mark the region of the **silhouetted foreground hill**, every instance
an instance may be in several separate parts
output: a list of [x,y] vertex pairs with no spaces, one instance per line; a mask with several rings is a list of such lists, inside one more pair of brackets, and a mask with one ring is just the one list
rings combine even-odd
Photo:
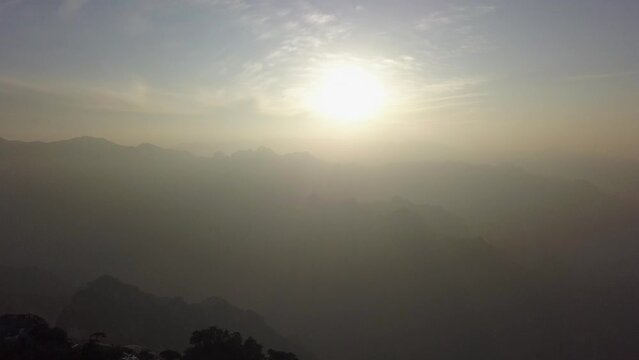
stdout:
[[108,335],[103,332],[96,332],[85,338],[79,340],[69,338],[64,330],[60,328],[50,328],[45,320],[33,314],[9,314],[0,316],[0,358],[4,360],[174,360],[182,359],[187,360],[204,360],[208,359],[231,360],[298,360],[297,356],[292,353],[270,349],[265,354],[261,344],[249,336],[245,341],[240,333],[212,327],[193,331],[190,337],[189,346],[182,354],[174,350],[153,351],[138,345],[115,345],[106,343],[102,340]]
[[[204,159],[151,146],[123,147],[98,139],[85,138],[47,144],[0,141],[0,261],[11,264],[38,264],[77,282],[109,273],[158,293],[180,294],[191,299],[214,293],[240,306],[257,310],[278,332],[299,335],[323,359],[336,360],[433,358],[438,359],[469,359],[479,354],[489,359],[585,359],[604,353],[619,359],[638,352],[639,334],[633,327],[639,320],[632,309],[639,286],[637,264],[624,259],[623,275],[607,266],[638,249],[635,233],[623,231],[638,216],[628,204],[584,182],[551,180],[508,167],[444,163],[394,165],[374,168],[326,164],[305,154],[277,155],[266,149]],[[524,267],[515,253],[531,258]],[[162,301],[149,309],[165,309]],[[191,309],[193,305],[178,305],[174,309]],[[591,277],[606,270],[606,277]]]
[[195,330],[212,326],[238,332],[259,339],[268,347],[297,353],[302,359],[313,359],[312,355],[306,350],[279,335],[265,323],[261,317],[252,311],[242,310],[219,298],[210,298],[198,303],[189,304],[180,298],[161,298],[144,292],[133,286],[125,284],[110,276],[105,275],[87,284],[78,291],[60,314],[56,325],[65,329],[75,338],[87,338],[96,331],[108,333],[110,341],[121,344],[134,344],[157,350],[167,348],[181,350],[187,348],[189,335]]

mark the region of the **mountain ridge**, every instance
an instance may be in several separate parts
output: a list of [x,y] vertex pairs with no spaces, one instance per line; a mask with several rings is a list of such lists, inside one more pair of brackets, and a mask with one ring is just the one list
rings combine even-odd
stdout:
[[[622,230],[632,214],[617,199],[581,183],[548,179],[507,167],[444,163],[374,167],[335,164],[255,151],[215,159],[159,152],[154,157],[130,147],[97,156],[80,156],[74,151],[47,152],[48,145],[26,145],[16,152],[0,150],[0,173],[0,231],[5,235],[0,242],[0,261],[18,260],[25,264],[40,264],[76,281],[86,281],[106,272],[161,294],[180,294],[188,299],[201,299],[213,293],[243,308],[255,309],[275,328],[303,339],[321,359],[356,360],[390,357],[445,356],[451,348],[485,352],[495,359],[534,359],[542,349],[550,359],[558,353],[557,342],[565,349],[564,358],[573,355],[581,336],[623,353],[628,348],[622,341],[604,337],[621,321],[603,323],[593,315],[601,295],[588,282],[579,257],[609,255],[601,264],[612,263],[625,248],[607,240],[613,230]],[[557,319],[571,319],[570,324],[587,323],[598,331],[588,334],[579,326],[566,333]],[[579,306],[567,306],[577,294],[588,294]],[[634,264],[624,263],[623,272],[633,273]],[[468,358],[470,353],[461,353],[456,358]],[[511,328],[526,328],[515,334]],[[623,293],[623,285],[613,291]]]
[[188,303],[178,297],[158,297],[145,292],[110,275],[105,274],[81,287],[74,295],[59,315],[56,325],[67,330],[72,337],[87,338],[94,332],[106,332],[112,341],[122,344],[135,344],[159,351],[168,348],[182,350],[187,347],[190,334],[196,330],[213,326],[238,332],[259,339],[268,347],[295,352],[303,359],[314,359],[313,355],[301,346],[290,342],[271,329],[257,313],[249,310],[242,310],[217,297],[209,297],[200,302]]

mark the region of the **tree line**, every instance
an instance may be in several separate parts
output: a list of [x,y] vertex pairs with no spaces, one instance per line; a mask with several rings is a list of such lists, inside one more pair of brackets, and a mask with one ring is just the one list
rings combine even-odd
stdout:
[[182,353],[175,350],[165,350],[157,353],[150,350],[134,346],[113,345],[104,341],[108,334],[100,332],[93,333],[87,340],[79,342],[73,341],[62,328],[52,327],[43,319],[34,314],[0,315],[0,359],[7,360],[39,360],[43,359],[54,360],[298,360],[296,354],[269,349],[265,352],[263,346],[251,337],[244,339],[241,334],[212,326],[208,328],[194,331],[190,338],[189,345]]

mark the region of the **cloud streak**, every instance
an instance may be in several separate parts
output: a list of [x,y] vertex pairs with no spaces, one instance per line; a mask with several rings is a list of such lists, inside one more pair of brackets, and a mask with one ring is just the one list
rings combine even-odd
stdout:
[[[358,64],[378,74],[393,95],[387,110],[389,117],[406,109],[426,109],[431,102],[449,103],[475,92],[487,80],[477,81],[478,76],[457,74],[448,62],[453,46],[446,45],[446,33],[468,41],[453,51],[459,54],[468,51],[470,42],[478,40],[470,29],[472,21],[495,11],[492,6],[453,7],[429,13],[414,22],[394,23],[369,23],[362,20],[362,14],[374,10],[360,7],[333,13],[304,1],[186,0],[138,0],[124,4],[83,0],[63,0],[56,13],[66,19],[95,15],[117,17],[98,33],[93,33],[94,24],[85,30],[87,38],[96,37],[95,44],[77,44],[95,46],[94,53],[101,53],[100,46],[117,46],[123,50],[111,50],[106,58],[87,58],[105,69],[104,79],[76,79],[71,75],[57,77],[66,80],[46,87],[31,84],[25,87],[39,93],[53,93],[62,101],[102,110],[154,112],[173,114],[205,114],[213,108],[253,103],[255,112],[275,116],[300,116],[307,112],[304,98],[324,67],[342,63]],[[144,31],[127,30],[132,18],[136,24],[143,24]],[[386,46],[381,41],[387,36],[403,40]],[[132,59],[139,65],[121,69]],[[368,45],[364,52],[357,50],[361,44]],[[62,64],[47,64],[49,70]],[[80,56],[93,53],[86,50]],[[438,71],[445,65],[446,72]],[[20,78],[8,73],[10,78]]]
[[639,75],[639,71],[629,71],[627,72],[600,73],[592,74],[586,74],[570,76],[563,79],[566,81],[585,81],[602,80],[622,78],[633,77]]

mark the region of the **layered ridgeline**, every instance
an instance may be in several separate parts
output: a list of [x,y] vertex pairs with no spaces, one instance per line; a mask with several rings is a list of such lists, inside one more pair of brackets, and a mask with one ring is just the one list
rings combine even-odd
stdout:
[[134,286],[126,284],[111,276],[104,275],[79,289],[59,315],[56,325],[66,330],[72,338],[85,339],[98,332],[103,332],[108,335],[110,341],[117,344],[134,344],[158,351],[164,349],[172,349],[181,351],[187,348],[189,338],[194,331],[214,326],[257,339],[268,348],[282,350],[295,353],[301,359],[314,359],[313,355],[302,347],[284,338],[271,329],[257,313],[236,307],[219,298],[209,298],[197,303],[188,303],[180,297],[169,298],[159,297],[142,291]]
[[[46,315],[47,321],[66,331],[72,340],[87,341],[94,334],[107,334],[110,343],[124,345],[132,345],[158,352],[164,349],[172,349],[182,352],[189,344],[189,338],[194,331],[214,327],[257,339],[267,348],[294,353],[301,359],[315,359],[314,355],[301,345],[278,334],[256,312],[241,309],[219,298],[208,298],[200,302],[190,303],[178,297],[159,297],[142,291],[111,276],[103,275],[74,291],[49,272],[35,268],[14,268],[3,266],[0,276],[0,314],[34,314],[38,316]],[[33,317],[23,316],[4,316],[5,322],[0,322],[0,328],[14,328],[13,323],[21,319],[30,324]],[[35,321],[39,327],[42,321]]]
[[[146,145],[125,148],[99,139],[84,138],[54,143],[0,142],[0,233],[0,261],[18,264],[38,264],[75,279],[85,281],[107,272],[154,291],[197,298],[215,293],[235,304],[258,311],[281,333],[298,335],[322,359],[430,358],[467,358],[479,352],[492,359],[587,358],[594,350],[621,355],[635,352],[638,342],[627,329],[637,323],[630,308],[638,294],[608,297],[603,291],[620,295],[637,286],[635,266],[626,256],[637,249],[633,230],[624,229],[635,220],[632,206],[582,181],[551,180],[515,168],[454,163],[402,164],[379,167],[348,166],[325,163],[305,154],[277,155],[266,149],[205,158]],[[607,275],[594,281],[588,264],[598,264]],[[614,264],[620,269],[612,271],[606,264]]]

